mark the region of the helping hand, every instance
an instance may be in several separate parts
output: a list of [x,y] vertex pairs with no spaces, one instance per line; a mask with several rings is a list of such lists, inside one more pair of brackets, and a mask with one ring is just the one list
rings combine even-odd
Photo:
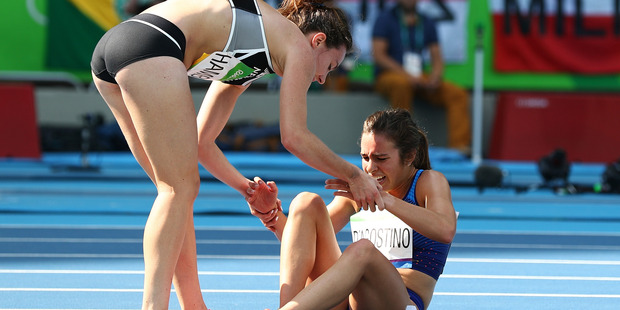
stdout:
[[324,188],[337,190],[334,195],[346,197],[355,201],[358,207],[362,209],[374,211],[379,210],[384,210],[385,207],[381,193],[382,187],[376,180],[367,174],[361,173],[358,177],[354,178],[351,183],[340,179],[328,179]]
[[271,181],[266,183],[261,179],[259,177],[255,177],[253,182],[249,182],[249,187],[247,190],[247,196],[246,200],[251,209],[257,211],[258,213],[265,214],[269,213],[277,208],[277,202],[279,201],[277,198],[278,190],[275,182]]
[[278,212],[282,212],[281,202],[278,198],[276,202],[276,207],[267,213],[261,213],[256,210],[250,206],[250,210],[252,215],[256,216],[263,224],[267,229],[275,233],[276,231],[275,226],[278,220]]

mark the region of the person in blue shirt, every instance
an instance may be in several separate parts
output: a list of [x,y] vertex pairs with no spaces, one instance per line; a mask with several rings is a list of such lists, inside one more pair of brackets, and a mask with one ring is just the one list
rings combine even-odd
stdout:
[[[411,309],[424,310],[430,305],[436,283],[443,270],[456,229],[457,218],[452,202],[448,181],[442,173],[431,169],[425,133],[418,127],[406,109],[391,109],[372,113],[364,123],[360,146],[362,169],[380,183],[383,189],[381,193],[386,208],[360,207],[352,199],[348,182],[338,179],[327,180],[325,188],[336,190],[334,199],[327,205],[319,195],[307,192],[299,193],[290,204],[288,218],[282,211],[281,203],[277,198],[277,187],[274,182],[265,182],[257,177],[251,191],[253,195],[248,201],[251,211],[281,242],[280,269],[280,309]],[[350,222],[354,242],[341,253],[336,234]],[[268,209],[269,204],[277,206],[272,212],[261,213],[256,209]]]
[[[470,154],[471,138],[471,123],[469,94],[461,87],[447,81],[443,80],[444,65],[435,22],[432,18],[420,13],[417,8],[417,0],[398,0],[396,4],[386,9],[380,13],[375,21],[372,33],[372,51],[375,68],[375,90],[389,101],[392,107],[408,109],[413,113],[413,104],[414,98],[419,98],[430,103],[445,108],[448,133],[448,147]],[[427,53],[430,57],[429,66],[425,66],[423,56]],[[429,72],[424,71],[424,67],[429,67]]]

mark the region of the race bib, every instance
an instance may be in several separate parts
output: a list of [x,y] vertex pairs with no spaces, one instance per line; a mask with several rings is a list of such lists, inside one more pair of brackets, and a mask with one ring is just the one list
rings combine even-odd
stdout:
[[413,232],[411,228],[401,220],[386,210],[373,212],[363,210],[350,217],[350,223],[353,242],[363,239],[367,239],[371,241],[380,252],[389,260],[393,262],[398,261],[411,261],[413,253]]
[[241,79],[250,76],[255,75],[254,70],[237,59],[230,53],[222,52],[215,52],[209,55],[205,54],[199,59],[195,63],[188,71],[188,75],[197,78],[207,80],[218,80],[224,82]]

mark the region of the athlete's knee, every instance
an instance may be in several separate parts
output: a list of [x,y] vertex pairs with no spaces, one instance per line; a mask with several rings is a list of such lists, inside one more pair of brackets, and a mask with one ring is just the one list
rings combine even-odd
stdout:
[[200,180],[198,170],[194,173],[189,173],[172,181],[160,180],[157,181],[157,189],[159,195],[167,195],[175,199],[179,199],[184,200],[191,201],[195,200],[199,192],[200,184]]
[[289,208],[289,216],[293,216],[301,214],[306,217],[316,215],[323,212],[326,212],[325,205],[324,201],[318,194],[309,192],[302,192],[293,199]]
[[371,241],[367,239],[361,239],[353,243],[348,246],[343,253],[342,258],[349,258],[353,260],[358,264],[366,265],[372,263],[380,254]]
[[195,171],[195,172],[188,175],[188,179],[187,182],[182,182],[183,190],[184,194],[188,196],[190,199],[195,200],[197,197],[199,193],[200,185],[200,176],[198,171]]

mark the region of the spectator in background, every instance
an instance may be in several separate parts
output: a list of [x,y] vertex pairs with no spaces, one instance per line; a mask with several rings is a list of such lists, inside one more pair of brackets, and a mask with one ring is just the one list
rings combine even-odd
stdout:
[[[325,89],[340,93],[349,91],[349,72],[352,70],[355,63],[355,53],[350,51],[345,57],[341,65],[328,76],[324,84]],[[347,21],[352,33],[354,31],[353,27],[354,25],[352,16],[343,9],[343,13],[346,15]],[[334,0],[329,0],[325,3],[328,3],[333,6],[338,7],[342,9],[338,1]]]
[[[448,131],[448,146],[462,152],[466,155],[470,155],[471,133],[470,105],[468,93],[459,86],[443,80],[444,66],[435,23],[433,19],[422,14],[417,10],[417,0],[397,0],[396,5],[390,7],[380,13],[375,22],[372,34],[372,51],[375,64],[375,90],[388,99],[392,107],[408,109],[413,112],[413,101],[415,97],[445,108]],[[423,72],[423,63],[422,54],[427,50],[430,55],[430,72]]]

